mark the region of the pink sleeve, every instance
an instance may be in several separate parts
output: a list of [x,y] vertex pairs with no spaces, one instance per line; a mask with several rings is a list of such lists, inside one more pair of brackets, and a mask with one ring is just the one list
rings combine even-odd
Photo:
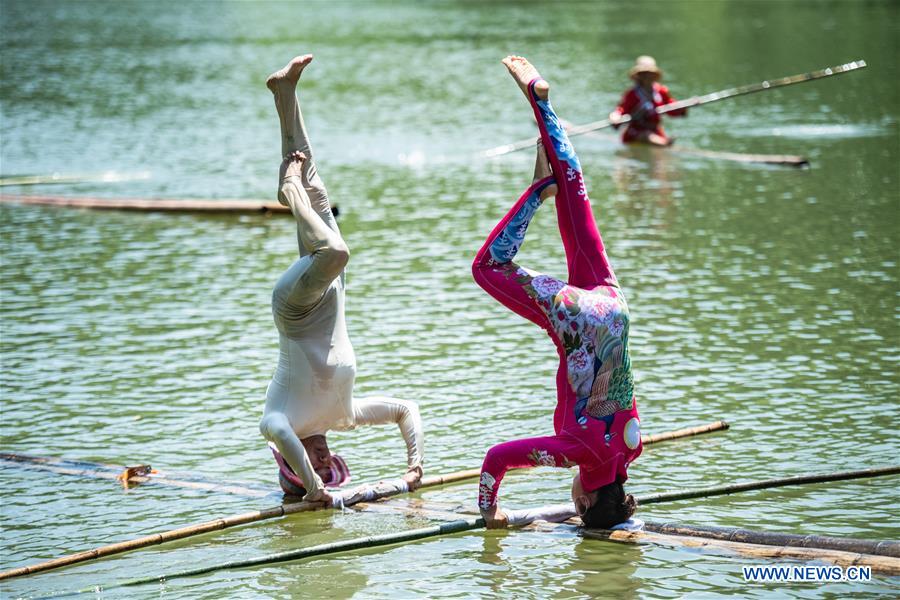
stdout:
[[[667,87],[661,86],[659,91],[663,101],[662,107],[675,102],[675,99],[670,95]],[[675,117],[687,115],[687,108],[684,108],[672,111],[667,113],[668,116],[675,116]]]
[[633,90],[628,90],[623,96],[619,104],[615,110],[621,114],[630,114],[637,104],[636,100],[636,96],[633,92]]
[[487,453],[483,463],[479,485],[478,504],[482,510],[487,510],[496,503],[500,484],[506,472],[510,469],[540,466],[560,467],[567,468],[576,465],[574,454],[578,448],[556,436],[547,436],[514,440],[493,446]]

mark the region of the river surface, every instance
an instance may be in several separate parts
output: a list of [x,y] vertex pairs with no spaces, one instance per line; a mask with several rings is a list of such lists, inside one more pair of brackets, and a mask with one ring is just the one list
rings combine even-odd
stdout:
[[[0,5],[0,142],[2,175],[149,173],[133,182],[3,188],[3,193],[146,198],[274,198],[279,152],[278,121],[263,79],[297,53],[315,52],[300,93],[321,173],[341,212],[340,225],[351,250],[347,316],[359,363],[356,393],[387,393],[419,402],[426,429],[428,474],[478,467],[489,446],[512,438],[551,434],[556,354],[545,334],[492,301],[473,283],[468,265],[489,230],[528,184],[533,159],[528,151],[486,161],[479,151],[536,134],[527,104],[498,61],[509,52],[527,55],[554,85],[554,104],[561,116],[578,124],[603,118],[627,87],[626,71],[638,54],[655,55],[676,98],[865,58],[866,70],[696,108],[687,119],[665,121],[678,146],[722,151],[805,155],[811,169],[754,165],[619,145],[611,134],[575,138],[600,227],[632,312],[632,352],[643,427],[648,434],[727,418],[731,431],[649,447],[630,470],[629,490],[637,495],[747,480],[872,467],[897,462],[900,179],[898,5],[892,2],[442,3],[170,3],[4,2]],[[30,207],[0,204],[2,450],[119,464],[149,463],[160,470],[277,488],[274,464],[257,428],[278,348],[269,305],[272,284],[296,256],[294,227],[289,217],[138,214]],[[97,594],[129,598],[311,597],[652,598],[897,596],[897,580],[820,584],[745,584],[740,568],[763,560],[654,545],[629,546],[580,538],[575,532],[478,532],[322,559],[226,572]],[[1,568],[5,569],[173,527],[277,504],[280,496],[258,499],[150,485],[124,491],[114,483],[2,465]],[[48,595],[228,560],[425,525],[428,520],[398,512],[318,512],[247,526],[3,584],[3,597]],[[897,477],[774,490],[648,506],[638,514],[648,520],[878,539],[900,538]],[[406,453],[395,429],[380,427],[332,436],[359,482],[400,475]],[[505,507],[529,507],[566,501],[570,473],[541,469],[509,475],[501,492]],[[519,259],[522,264],[563,278],[565,264],[552,209],[537,216]],[[476,485],[470,482],[420,492],[425,506],[456,511],[474,508]]]

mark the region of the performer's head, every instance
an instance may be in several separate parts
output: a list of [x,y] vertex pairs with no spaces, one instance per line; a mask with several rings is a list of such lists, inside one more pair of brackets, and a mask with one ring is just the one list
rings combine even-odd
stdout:
[[613,526],[626,521],[634,514],[637,504],[633,496],[625,493],[621,482],[615,481],[592,491],[585,491],[580,480],[580,475],[576,474],[573,481],[572,490],[572,497],[577,513],[586,527],[607,529]]
[[331,453],[325,435],[315,435],[300,439],[308,455],[313,468],[320,477],[325,485],[334,487],[339,486],[349,480],[350,476],[349,470],[344,460],[339,455]]

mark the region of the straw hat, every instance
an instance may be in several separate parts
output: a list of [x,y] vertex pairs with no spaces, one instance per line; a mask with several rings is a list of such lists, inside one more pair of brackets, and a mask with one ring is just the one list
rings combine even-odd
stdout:
[[662,77],[663,71],[658,67],[654,57],[643,55],[637,58],[634,66],[631,67],[628,73],[630,78],[634,78],[637,74],[647,72],[656,74],[658,78]]

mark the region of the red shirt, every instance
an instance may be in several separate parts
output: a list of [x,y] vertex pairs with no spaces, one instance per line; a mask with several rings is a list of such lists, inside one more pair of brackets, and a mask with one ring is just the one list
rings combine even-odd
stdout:
[[[654,82],[652,94],[648,94],[644,89],[637,85],[626,92],[614,112],[630,115],[632,119],[627,125],[622,137],[624,143],[633,142],[641,132],[649,132],[666,137],[660,124],[661,115],[656,112],[656,108],[675,102],[669,93],[668,88],[661,84]],[[683,108],[666,113],[671,116],[683,116],[687,115],[687,109]]]

